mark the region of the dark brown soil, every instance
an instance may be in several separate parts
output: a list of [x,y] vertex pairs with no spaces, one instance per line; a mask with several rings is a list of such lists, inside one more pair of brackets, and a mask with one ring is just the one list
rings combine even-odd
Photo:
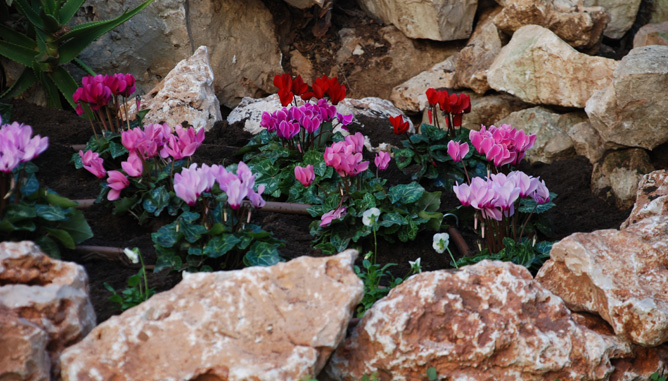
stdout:
[[[13,101],[14,108],[12,119],[31,125],[37,134],[50,137],[50,148],[34,162],[41,168],[38,176],[41,183],[72,199],[96,198],[99,190],[98,180],[84,170],[75,170],[70,161],[73,144],[84,144],[92,134],[89,123],[71,112],[47,109],[18,101]],[[550,190],[557,193],[556,208],[549,212],[555,235],[549,239],[557,240],[575,232],[586,232],[604,228],[617,228],[630,211],[621,211],[592,195],[589,186],[592,167],[585,158],[579,157],[547,165],[525,166],[524,170],[545,180]],[[164,221],[157,221],[147,226],[139,226],[131,216],[114,216],[105,205],[95,205],[84,212],[96,236],[84,244],[118,247],[140,247],[148,265],[154,263],[155,257],[150,236]],[[117,312],[115,303],[108,301],[110,294],[104,287],[105,281],[119,291],[126,287],[127,278],[139,270],[128,267],[117,260],[96,256],[84,257],[79,251],[64,252],[64,258],[83,264],[89,274],[92,299],[99,323]],[[280,251],[287,260],[303,255],[323,255],[312,248],[308,227],[312,219],[306,216],[261,212],[254,214],[254,221],[285,241],[287,245]],[[395,275],[404,275],[408,270],[408,261],[421,257],[424,270],[448,268],[449,259],[431,249],[431,233],[422,233],[414,243],[400,244],[379,243],[379,263],[399,263],[394,269]],[[246,144],[250,136],[237,127],[220,121],[207,136],[204,144],[196,154],[195,162],[223,163],[228,164],[239,160],[234,154],[238,148]],[[399,139],[393,135],[388,121],[365,119],[363,128],[353,125],[352,130],[362,130],[375,142],[385,141],[399,146]],[[149,273],[149,285],[161,291],[171,288],[179,279],[179,274]],[[391,183],[405,183],[411,180],[392,165],[384,174]],[[443,190],[442,211],[457,207],[458,203],[452,192]],[[471,236],[463,226],[465,237],[469,238],[469,246],[474,247]]]

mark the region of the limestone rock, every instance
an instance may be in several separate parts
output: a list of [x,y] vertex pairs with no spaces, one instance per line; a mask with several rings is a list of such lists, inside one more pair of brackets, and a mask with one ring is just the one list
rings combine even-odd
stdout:
[[47,346],[49,339],[48,334],[40,327],[23,318],[18,317],[16,312],[0,309],[0,380],[50,380],[51,364],[47,350]]
[[649,348],[637,346],[633,348],[633,358],[626,358],[614,359],[612,362],[615,368],[614,372],[610,375],[610,381],[620,381],[651,380],[652,374],[657,373],[665,376],[668,368],[668,345],[661,345],[663,346]]
[[[58,357],[65,348],[81,340],[95,325],[96,319],[88,294],[88,280],[86,272],[82,266],[49,258],[31,241],[0,243],[0,312],[9,310],[17,316],[16,320],[3,321],[3,325],[8,324],[25,333],[24,339],[36,346],[32,349],[35,356],[29,360],[33,365],[26,363],[26,367],[35,367],[38,363],[40,370],[44,365],[43,353],[47,351],[54,375],[58,373],[59,365]],[[3,339],[13,341],[25,352],[27,343],[21,343],[21,338],[2,335]],[[43,334],[36,332],[36,326]]]
[[440,379],[457,380],[531,380],[578,379],[601,380],[612,372],[610,358],[629,356],[631,349],[629,344],[612,336],[600,334],[578,323],[560,299],[537,283],[525,268],[511,263],[487,261],[464,267],[457,271],[448,270],[420,273],[408,279],[375,304],[331,358],[326,369],[328,376],[336,380],[359,380],[363,375],[378,371],[382,380],[419,380],[429,367],[435,367]]
[[310,83],[315,76],[314,68],[311,62],[305,56],[296,49],[290,52],[290,64],[292,68],[292,73],[294,77],[300,75],[305,82]]
[[658,291],[665,289],[668,272],[666,268],[666,257],[668,226],[668,216],[657,216],[644,219],[621,231],[611,229],[572,234],[554,245],[550,254],[551,258],[542,266],[536,278],[542,285],[563,299],[573,311],[585,311],[598,314],[611,325],[616,334],[644,346],[655,346],[668,341],[668,294]]
[[286,2],[292,6],[297,8],[302,9],[310,8],[317,5],[318,6],[322,8],[325,3],[325,0],[285,0]]
[[609,152],[603,160],[595,164],[593,168],[591,184],[593,192],[603,197],[611,197],[619,208],[624,209],[632,208],[635,199],[639,181],[643,175],[654,170],[649,156],[645,150],[639,149],[627,149]]
[[638,184],[638,188],[636,200],[630,215],[620,227],[625,228],[645,218],[664,215],[668,215],[668,172],[665,170],[658,170],[644,175]]
[[227,122],[231,125],[241,122],[245,123],[242,128],[246,131],[254,135],[259,133],[265,128],[260,125],[263,112],[273,112],[282,108],[282,106],[278,94],[274,94],[264,98],[256,99],[247,97],[242,99],[242,100],[230,113],[227,117]]
[[610,84],[594,94],[586,103],[585,110],[593,126],[599,133],[603,140],[629,147],[640,147],[650,150],[668,140],[668,120],[663,112],[668,105],[668,46],[653,45],[633,49],[621,60],[612,77]]
[[[204,46],[200,46],[193,56],[178,63],[174,69],[154,88],[143,97],[140,108],[151,110],[144,116],[144,123],[166,123],[173,127],[180,124],[184,121],[198,130],[203,128],[207,131],[211,129],[216,121],[222,120],[220,109],[220,104],[214,92],[213,84],[214,80],[213,73],[209,64],[208,49]],[[130,120],[134,119],[137,111],[136,101],[132,100],[127,103]],[[123,109],[119,115],[124,116]]]
[[630,29],[635,21],[640,6],[641,0],[584,0],[583,3],[585,7],[599,6],[605,9],[609,16],[610,20],[603,33],[607,37],[613,39],[619,39],[624,36],[626,32]]
[[430,88],[452,88],[455,66],[456,56],[451,56],[442,62],[406,81],[393,89],[390,99],[396,107],[404,111],[419,112],[428,108],[428,101],[426,95],[426,90]]
[[502,8],[497,8],[482,15],[480,20],[466,46],[460,52],[457,56],[454,78],[454,88],[470,88],[478,94],[483,94],[491,88],[487,82],[487,71],[505,43],[507,43],[507,38],[502,38],[499,31],[492,21],[494,16],[500,12]]
[[637,48],[650,45],[668,45],[668,21],[657,24],[648,24],[641,27],[635,35],[633,41],[633,47]]
[[410,2],[394,0],[357,0],[361,7],[373,17],[379,19],[384,23],[394,25],[408,37],[414,39],[429,39],[439,41],[447,41],[465,39],[470,36],[478,1],[474,0],[419,0]]
[[[409,132],[414,133],[415,129],[411,120],[399,109],[393,105],[390,101],[374,97],[365,97],[367,98],[358,99],[346,98],[337,105],[338,112],[345,115],[352,114],[356,117],[354,118],[364,127],[363,121],[359,118],[389,119],[392,116],[402,115],[405,121],[406,119],[410,123]],[[388,119],[388,128],[392,128]]]
[[344,336],[350,318],[363,293],[363,284],[351,269],[358,252],[349,250],[335,256],[318,258],[302,257],[270,267],[252,267],[237,271],[185,274],[183,281],[169,291],[158,294],[142,304],[108,320],[97,327],[80,343],[67,349],[62,356],[63,378],[69,380],[107,379],[142,380],[173,379],[183,380],[202,379],[219,380],[297,380],[317,374]]
[[574,47],[585,51],[596,50],[609,19],[604,9],[600,7],[592,7],[582,8],[569,1],[537,0],[497,0],[503,7],[502,11],[494,18],[494,22],[499,29],[507,33],[512,34],[524,26],[531,25],[537,25],[551,30],[564,41]]
[[597,163],[604,155],[606,151],[612,149],[621,147],[619,145],[612,143],[603,141],[598,133],[591,125],[590,121],[585,121],[574,125],[567,132],[572,141],[577,154],[588,158],[591,164]]
[[[454,55],[463,47],[463,41],[441,43],[425,40],[413,40],[407,37],[394,26],[390,25],[379,29],[375,39],[364,35],[357,29],[345,28],[338,32],[341,39],[341,47],[336,54],[336,63],[328,73],[329,77],[338,77],[340,81],[348,87],[348,96],[352,98],[375,97],[389,99],[393,89],[413,77]],[[380,49],[387,51],[383,55],[375,56],[365,53],[356,57],[353,53],[358,46],[365,52]],[[344,66],[349,66],[351,62],[361,62],[356,64],[343,76],[339,71]]]
[[600,57],[595,57],[580,53],[565,43],[556,35],[547,29],[534,25],[528,25],[517,30],[508,45],[504,46],[488,70],[488,82],[491,87],[499,91],[505,91],[516,96],[529,103],[583,108],[593,93],[606,87],[611,82],[613,71],[617,65],[617,61]]
[[526,153],[525,158],[529,163],[541,162],[547,163],[575,156],[575,151],[573,143],[568,134],[571,127],[586,120],[586,116],[583,112],[578,112],[563,114],[558,114],[550,110],[543,107],[535,107],[514,112],[497,122],[499,125],[504,124],[508,124],[518,129],[524,130],[528,134],[537,134],[534,146]]
[[652,6],[650,13],[650,23],[660,23],[668,20],[668,0],[654,0],[650,2]]
[[[168,1],[156,1],[130,20],[96,40],[79,57],[98,73],[109,74],[116,72],[131,73],[137,77],[137,89],[139,94],[145,93],[155,86],[178,62],[191,56],[199,46],[209,46],[211,66],[215,77],[214,87],[218,98],[226,106],[233,107],[245,96],[254,96],[258,93],[275,91],[272,81],[274,75],[282,72],[281,55],[275,35],[272,15],[260,0],[197,1],[172,0]],[[76,22],[105,20],[120,15],[125,9],[139,5],[142,0],[115,1],[88,0],[77,18]]]

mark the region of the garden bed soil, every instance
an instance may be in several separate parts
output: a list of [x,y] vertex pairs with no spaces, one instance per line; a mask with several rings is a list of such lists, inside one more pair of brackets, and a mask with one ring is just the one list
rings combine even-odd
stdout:
[[[100,189],[99,180],[85,170],[76,170],[70,160],[73,153],[72,145],[86,143],[92,134],[89,121],[79,118],[74,112],[48,109],[19,101],[13,101],[12,120],[31,125],[36,133],[49,137],[50,148],[34,161],[40,168],[38,175],[40,182],[61,194],[72,199],[85,199],[96,198]],[[549,240],[557,240],[575,232],[586,232],[607,228],[617,228],[629,214],[629,210],[619,210],[614,206],[594,196],[589,189],[592,167],[585,157],[576,157],[551,164],[523,165],[525,172],[544,179],[549,189],[559,195],[555,201],[557,206],[548,212],[554,234]],[[149,265],[156,261],[150,234],[167,221],[156,221],[141,227],[131,215],[114,216],[106,205],[96,204],[83,211],[96,236],[83,244],[117,247],[139,247]],[[89,274],[90,294],[99,323],[120,312],[114,303],[107,300],[111,294],[104,286],[106,282],[119,291],[126,287],[127,278],[137,273],[138,268],[128,266],[116,256],[86,255],[77,251],[63,251],[63,258],[83,265]],[[312,238],[309,233],[309,225],[313,220],[310,216],[272,213],[257,211],[253,216],[254,221],[286,242],[280,253],[287,260],[303,255],[322,256],[320,252],[312,248]],[[392,269],[395,275],[402,276],[409,270],[408,262],[420,258],[425,271],[449,268],[449,258],[432,250],[432,232],[419,233],[417,240],[406,244],[379,242],[378,263],[397,263]],[[247,142],[251,137],[239,126],[231,126],[224,122],[218,122],[206,136],[204,143],[194,156],[194,162],[221,163],[227,165],[241,160],[234,153]],[[363,131],[375,145],[384,141],[399,146],[400,138],[393,135],[388,120],[362,119],[364,126],[352,125],[351,131]],[[149,285],[159,291],[170,289],[180,280],[180,274],[166,272],[156,273],[149,272]],[[426,189],[443,191],[441,210],[445,212],[459,205],[451,190],[430,188],[425,182]],[[409,182],[410,178],[402,173],[392,164],[384,174],[392,184]],[[469,246],[473,248],[475,235],[467,228],[461,227]],[[372,249],[367,242],[363,249]]]

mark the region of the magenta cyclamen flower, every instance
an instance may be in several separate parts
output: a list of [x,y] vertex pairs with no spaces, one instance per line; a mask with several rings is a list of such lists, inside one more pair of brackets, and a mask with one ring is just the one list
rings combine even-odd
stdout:
[[391,155],[387,152],[383,151],[379,151],[376,156],[374,160],[374,162],[376,166],[379,170],[383,170],[387,169],[388,166],[391,159]]
[[[107,105],[111,99],[112,95],[111,89],[105,84],[105,77],[102,75],[97,75],[95,76],[87,76],[82,79],[82,87],[78,88],[73,95],[73,100],[75,103],[84,102],[88,104],[93,110],[98,110]],[[77,114],[81,111],[80,115],[84,112],[77,106]]]
[[455,162],[459,162],[465,157],[469,150],[468,143],[461,143],[451,140],[447,146],[447,150],[448,154]]
[[129,181],[125,175],[119,171],[108,171],[107,187],[111,188],[106,198],[110,201],[114,201],[118,199],[122,190],[129,186]]
[[320,225],[321,227],[325,227],[331,224],[332,221],[335,220],[343,218],[346,214],[347,212],[346,207],[341,207],[339,208],[326,213],[321,216],[321,220]]
[[536,135],[527,135],[524,131],[513,128],[509,125],[504,124],[499,127],[490,126],[488,130],[485,126],[482,126],[480,131],[471,131],[469,136],[472,143],[478,152],[485,155],[489,161],[493,161],[496,166],[500,166],[508,164],[517,165],[522,159],[526,151],[534,145],[536,139]]
[[81,158],[84,168],[98,178],[104,178],[106,175],[106,171],[103,166],[103,160],[98,153],[90,150],[84,153],[81,149],[78,154]]
[[303,186],[308,187],[312,182],[315,178],[315,175],[313,166],[309,164],[305,168],[300,166],[295,166],[294,173],[296,178]]
[[205,132],[203,128],[197,131],[192,127],[186,129],[179,125],[177,125],[175,129],[176,135],[169,136],[166,147],[166,152],[176,160],[191,156],[202,143],[205,137]]

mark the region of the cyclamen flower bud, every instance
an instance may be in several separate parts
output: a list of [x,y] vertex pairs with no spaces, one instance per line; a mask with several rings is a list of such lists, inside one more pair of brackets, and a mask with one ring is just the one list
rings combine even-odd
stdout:
[[300,166],[296,166],[294,170],[295,176],[296,178],[303,186],[308,187],[312,182],[315,178],[314,170],[313,166],[309,164],[305,168]]
[[388,166],[391,159],[391,155],[388,153],[384,151],[379,151],[376,156],[374,160],[374,162],[376,166],[379,170],[383,170],[387,169]]

